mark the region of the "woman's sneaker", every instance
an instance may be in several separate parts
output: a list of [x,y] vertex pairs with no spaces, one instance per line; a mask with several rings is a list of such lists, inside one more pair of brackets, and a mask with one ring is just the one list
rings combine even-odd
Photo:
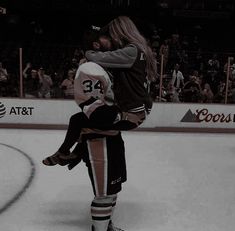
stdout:
[[58,164],[62,166],[64,166],[68,164],[68,161],[60,158],[62,157],[60,156],[70,155],[70,153],[66,154],[62,153],[58,151],[56,153],[43,159],[42,163],[47,166],[53,166]]

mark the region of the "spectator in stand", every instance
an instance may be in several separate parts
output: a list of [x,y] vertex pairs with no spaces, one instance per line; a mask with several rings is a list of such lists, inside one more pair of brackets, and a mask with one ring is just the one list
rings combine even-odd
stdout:
[[214,97],[214,95],[209,84],[207,83],[205,83],[203,89],[201,93],[202,95],[202,102],[205,103],[213,103]]
[[25,97],[28,98],[36,98],[38,97],[39,87],[39,79],[38,74],[36,70],[32,69],[31,72],[31,74],[24,80],[26,80],[25,87]]
[[212,59],[211,57],[208,61],[208,71],[213,72],[218,72],[220,67],[220,63],[218,59],[217,54],[213,54]]
[[174,63],[179,63],[179,54],[181,50],[181,47],[179,39],[180,38],[179,34],[172,34],[172,36],[170,40],[169,41],[169,52],[168,61],[170,71],[173,67],[172,65],[176,64]]
[[51,77],[53,81],[53,86],[51,90],[52,95],[51,96],[51,97],[56,98],[64,98],[64,94],[62,88],[61,90],[61,85],[63,78],[64,80],[63,75],[65,73],[59,72],[54,72],[51,76]]
[[0,96],[7,96],[7,92],[8,78],[8,73],[6,68],[4,68],[2,62],[0,62]]
[[163,73],[165,73],[167,66],[168,62],[169,50],[169,44],[168,46],[169,40],[167,39],[166,38],[162,44],[161,44],[159,52],[160,59],[159,62],[161,59],[162,54],[163,56]]
[[182,49],[180,53],[179,54],[179,63],[181,68],[181,72],[183,72],[185,76],[186,74],[186,77],[189,73],[189,56],[186,50]]
[[174,70],[173,70],[171,82],[175,88],[176,91],[179,92],[181,91],[181,89],[184,85],[184,78],[183,73],[179,70],[180,66],[177,62],[174,66]]
[[62,75],[67,75],[67,74],[69,70],[74,70],[72,71],[76,72],[79,66],[80,62],[80,61],[84,59],[84,57],[79,60],[77,58],[73,57],[73,58],[67,61],[66,62],[64,69],[63,67],[64,74]]
[[79,65],[79,61],[75,58],[73,58],[72,61],[70,69],[74,71],[75,73],[77,70]]
[[232,63],[231,70],[231,79],[232,81],[235,80],[235,62],[233,65]]
[[234,104],[235,104],[235,80],[233,80],[231,84],[231,103]]
[[39,98],[51,98],[51,88],[53,84],[53,82],[50,76],[45,74],[45,71],[43,67],[41,67],[41,69],[40,67],[38,71],[39,81],[39,85],[40,85],[38,94]]
[[74,53],[74,57],[77,61],[79,63],[82,58],[83,60],[84,56],[84,52],[81,47],[79,47],[75,49]]
[[215,103],[224,103],[225,97],[225,93],[226,85],[224,80],[221,80],[219,85],[218,86],[218,91],[215,93],[214,100]]
[[176,89],[172,83],[173,82],[169,82],[169,83],[166,90],[166,94],[165,99],[166,97],[167,102],[180,102],[179,97],[179,93]]
[[63,80],[63,81],[60,86],[60,87],[63,91],[65,100],[66,99],[74,99],[74,82],[75,72],[73,70],[69,70],[68,73],[67,78]]
[[217,54],[214,53],[212,57],[208,60],[207,65],[207,75],[206,82],[210,84],[212,90],[214,93],[217,89],[219,82],[219,76],[218,76],[220,68],[220,63],[217,57]]
[[31,63],[27,63],[25,69],[23,70],[24,84],[24,89],[25,97],[28,98],[36,98],[38,97],[39,83],[39,79],[38,75],[37,70],[33,69]]
[[[220,84],[218,86],[218,90],[214,97],[214,102],[217,103],[225,103],[226,87],[226,78],[225,78],[221,80],[220,79]],[[228,102],[231,101],[232,97],[232,81],[229,80],[228,85],[228,89],[227,96]]]
[[151,47],[156,49],[157,52],[159,52],[160,44],[160,37],[157,30],[155,29],[154,28],[153,34],[151,40]]
[[[230,60],[230,68],[229,73],[230,71],[229,76],[230,80],[235,80],[235,66],[234,57],[231,57]],[[227,75],[228,62],[226,62],[224,66],[224,76],[228,76]]]
[[160,82],[159,78],[155,78],[157,79],[153,81],[150,83],[150,94],[153,101],[157,101],[159,96],[160,90]]
[[183,94],[184,102],[201,102],[201,87],[199,83],[197,81],[197,77],[193,75],[191,76],[189,81],[185,83],[183,90]]
[[23,77],[26,78],[31,74],[32,66],[31,62],[27,62],[25,67],[23,71]]
[[192,65],[191,63],[192,68],[201,72],[203,72],[205,66],[204,62],[204,58],[202,53],[202,49],[200,48],[196,51],[195,56],[193,54]]

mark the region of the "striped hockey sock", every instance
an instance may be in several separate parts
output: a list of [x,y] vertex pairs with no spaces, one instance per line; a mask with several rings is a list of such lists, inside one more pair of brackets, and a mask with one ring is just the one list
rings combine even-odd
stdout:
[[111,217],[112,211],[112,198],[110,197],[97,197],[92,201],[91,208],[91,214],[93,227],[93,231],[107,231],[108,225]]
[[115,209],[117,198],[117,194],[113,194],[115,195],[112,195],[112,200],[113,198],[112,203],[112,212],[111,217],[112,217]]

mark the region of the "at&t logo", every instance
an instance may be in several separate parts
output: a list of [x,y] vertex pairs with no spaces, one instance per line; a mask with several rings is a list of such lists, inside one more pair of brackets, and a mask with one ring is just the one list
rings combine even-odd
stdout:
[[0,118],[4,117],[6,113],[6,109],[3,103],[0,102]]

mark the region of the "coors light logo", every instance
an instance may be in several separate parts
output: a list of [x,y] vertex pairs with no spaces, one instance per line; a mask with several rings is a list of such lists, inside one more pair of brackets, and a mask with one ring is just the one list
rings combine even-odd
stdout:
[[6,109],[3,103],[0,102],[0,118],[4,117],[6,113]]
[[189,109],[185,115],[183,117],[180,122],[194,122],[198,123],[203,122],[222,123],[226,123],[235,122],[235,114],[229,113],[228,114],[222,113],[213,113],[209,112],[209,110],[205,108],[201,109],[197,109],[195,114]]

